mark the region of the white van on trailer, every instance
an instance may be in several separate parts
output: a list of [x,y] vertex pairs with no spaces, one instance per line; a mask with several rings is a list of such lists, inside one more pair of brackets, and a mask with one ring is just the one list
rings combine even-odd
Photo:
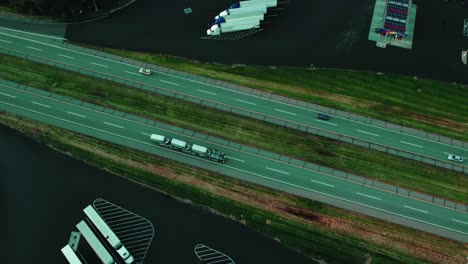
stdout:
[[190,149],[190,145],[186,142],[181,140],[175,139],[173,138],[170,143],[171,146],[176,148],[184,150],[188,150]]
[[150,139],[151,140],[157,142],[161,145],[166,145],[170,143],[170,138],[164,137],[166,136],[156,134],[151,134]]
[[192,151],[197,154],[202,155],[204,156],[209,155],[209,149],[203,146],[198,145],[194,144],[193,144],[191,148]]

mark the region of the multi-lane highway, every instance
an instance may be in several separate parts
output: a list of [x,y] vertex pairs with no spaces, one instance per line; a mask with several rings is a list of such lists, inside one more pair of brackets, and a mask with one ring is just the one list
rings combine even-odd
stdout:
[[121,79],[138,82],[159,88],[178,92],[233,107],[271,116],[292,122],[331,131],[356,138],[444,161],[447,161],[447,154],[455,154],[466,157],[468,156],[468,149],[451,145],[368,124],[336,116],[327,121],[316,119],[314,111],[309,109],[254,95],[229,89],[215,85],[205,83],[169,73],[157,72],[150,76],[145,76],[138,73],[138,66],[97,56],[73,49],[72,46],[64,46],[60,43],[44,37],[0,28],[0,51],[15,50],[33,56],[37,56],[55,61],[62,65],[73,66],[91,70],[97,73],[103,74],[115,79]]
[[[264,157],[248,152],[204,141],[171,131],[110,114],[101,108],[94,110],[66,102],[17,89],[4,85],[0,85],[0,110],[14,113],[115,143],[124,145],[210,169],[272,187],[300,194],[306,197],[318,197],[322,200],[333,200],[331,203],[351,210],[362,211],[389,220],[462,241],[468,242],[468,216],[466,212],[457,211],[444,207],[361,185],[326,175],[310,169],[294,166],[278,160]],[[215,163],[186,154],[169,150],[158,146],[150,141],[148,136],[153,133],[162,134],[190,142],[221,150],[227,153],[227,160],[225,164]]]

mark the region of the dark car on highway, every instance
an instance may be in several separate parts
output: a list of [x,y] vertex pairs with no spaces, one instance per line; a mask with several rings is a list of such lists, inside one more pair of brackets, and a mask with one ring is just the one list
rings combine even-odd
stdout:
[[319,113],[317,115],[316,113],[316,118],[318,119],[325,120],[329,120],[330,118],[331,117],[325,114]]

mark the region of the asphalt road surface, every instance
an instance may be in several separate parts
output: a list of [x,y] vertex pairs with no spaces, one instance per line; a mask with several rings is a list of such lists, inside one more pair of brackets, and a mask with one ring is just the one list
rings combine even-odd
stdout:
[[[14,113],[108,141],[160,155],[198,166],[212,169],[222,173],[229,173],[234,176],[239,175],[248,175],[247,180],[257,182],[261,181],[264,185],[281,189],[289,188],[289,192],[294,192],[304,196],[319,195],[337,201],[341,207],[358,211],[369,211],[378,212],[381,218],[458,240],[468,242],[468,214],[433,204],[357,184],[323,174],[310,169],[294,166],[278,160],[268,158],[222,145],[219,146],[180,134],[112,115],[103,112],[81,107],[76,105],[1,85],[0,90],[0,110]],[[158,146],[149,140],[149,135],[153,133],[162,134],[204,146],[218,149],[227,153],[227,162],[223,164],[214,163],[191,155],[166,149]]]
[[125,63],[108,59],[62,47],[55,41],[38,36],[0,29],[0,48],[14,49],[24,53],[46,58],[68,65],[91,70],[100,74],[107,75],[112,79],[122,79],[142,83],[171,91],[175,91],[228,106],[255,112],[304,125],[331,131],[378,144],[432,158],[447,161],[448,154],[455,154],[466,157],[468,153],[468,149],[454,146],[396,131],[336,116],[327,121],[316,119],[314,111],[285,103],[248,94],[184,78],[166,73],[158,72],[150,76],[145,76],[138,73],[139,67]]
[[[231,4],[234,0],[173,1],[139,0],[125,9],[105,19],[67,26],[66,38],[73,41],[124,49],[175,55],[197,60],[230,64],[310,66],[354,69],[416,76],[468,84],[468,66],[461,63],[461,51],[468,49],[468,38],[463,38],[463,19],[468,17],[468,4],[462,5],[457,1],[444,5],[441,0],[412,1],[417,4],[417,10],[413,50],[391,47],[385,49],[377,48],[373,42],[367,40],[375,0],[344,1],[340,0],[293,0],[279,5],[277,9],[270,12],[273,16],[265,18],[268,23],[261,26],[265,29],[256,35],[237,41],[217,41],[200,39],[206,33],[206,25],[217,14]],[[193,12],[186,16],[183,11],[184,7],[191,7]]]

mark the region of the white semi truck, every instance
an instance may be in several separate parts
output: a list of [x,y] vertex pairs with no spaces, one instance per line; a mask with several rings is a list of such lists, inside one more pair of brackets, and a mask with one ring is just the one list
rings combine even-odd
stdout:
[[221,33],[226,33],[247,30],[261,27],[260,26],[260,21],[259,19],[254,17],[255,18],[245,18],[235,19],[218,24],[212,25],[207,31],[207,35],[213,35],[211,36],[221,35]]

